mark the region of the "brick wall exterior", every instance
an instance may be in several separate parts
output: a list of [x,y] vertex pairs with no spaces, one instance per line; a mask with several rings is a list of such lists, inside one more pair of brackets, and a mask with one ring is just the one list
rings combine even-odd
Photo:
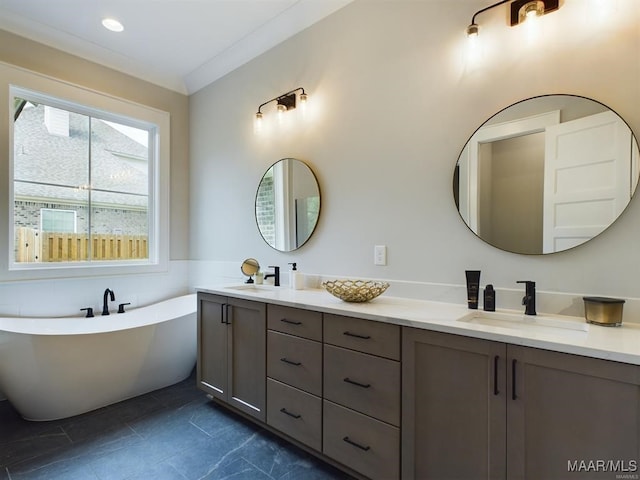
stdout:
[[[148,235],[148,221],[146,212],[135,211],[113,208],[94,208],[92,216],[92,233],[99,234],[109,234],[116,233],[113,229],[117,229],[119,233],[126,235]],[[76,210],[77,233],[87,232],[88,212],[87,207],[82,207],[40,202],[31,202],[17,201],[14,207],[14,227],[27,227],[40,230],[40,208]]]
[[262,179],[258,191],[256,199],[256,218],[259,229],[266,242],[271,245],[275,245],[275,230],[274,226],[275,218],[274,190],[273,177],[269,176]]

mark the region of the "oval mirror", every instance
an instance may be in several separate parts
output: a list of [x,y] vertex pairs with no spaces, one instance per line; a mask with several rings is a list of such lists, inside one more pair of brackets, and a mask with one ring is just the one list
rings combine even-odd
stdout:
[[588,241],[603,231],[615,221],[629,203],[638,183],[638,146],[635,136],[622,118],[600,102],[574,95],[547,95],[520,101],[498,112],[481,125],[464,146],[456,164],[453,182],[454,199],[461,217],[470,229],[482,240],[505,251],[524,254],[546,254],[567,250]]
[[261,180],[257,190],[255,202],[255,215],[258,228],[262,237],[268,245],[277,250],[287,252],[300,248],[311,236],[317,224],[320,211],[320,191],[316,177],[308,165],[301,161],[293,158],[285,158],[276,162],[266,171]]

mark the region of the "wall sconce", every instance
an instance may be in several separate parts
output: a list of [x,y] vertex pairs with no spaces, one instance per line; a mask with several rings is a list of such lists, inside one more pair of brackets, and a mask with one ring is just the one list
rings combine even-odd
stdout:
[[510,9],[510,13],[509,17],[511,26],[517,25],[532,17],[538,17],[556,10],[559,8],[559,0],[502,0],[498,2],[482,9],[478,11],[473,15],[471,23],[466,30],[467,36],[474,37],[478,35],[479,27],[475,21],[477,16],[482,13],[500,5],[511,2]]
[[257,132],[261,130],[261,125],[263,117],[262,108],[272,102],[276,102],[276,106],[279,117],[285,112],[296,108],[297,104],[298,96],[296,92],[300,91],[299,100],[300,105],[304,106],[308,100],[308,96],[302,86],[265,102],[260,105],[255,115],[255,129]]

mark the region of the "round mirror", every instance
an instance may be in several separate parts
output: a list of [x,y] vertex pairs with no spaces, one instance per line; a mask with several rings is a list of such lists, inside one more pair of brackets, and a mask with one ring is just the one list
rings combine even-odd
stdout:
[[264,174],[257,189],[255,204],[255,215],[258,228],[265,242],[276,250],[287,252],[300,248],[311,236],[317,224],[320,211],[320,192],[317,180],[311,169],[302,161],[291,158],[284,158],[273,164]]
[[257,260],[253,258],[248,258],[243,261],[241,266],[241,270],[244,275],[250,277],[256,274],[259,270],[260,266]]
[[455,168],[453,183],[454,199],[460,215],[469,228],[482,240],[505,251],[526,254],[544,254],[562,251],[575,247],[598,235],[614,222],[629,203],[638,183],[638,142],[625,121],[613,111],[597,101],[573,95],[546,95],[521,101],[498,112],[479,127],[463,148]]

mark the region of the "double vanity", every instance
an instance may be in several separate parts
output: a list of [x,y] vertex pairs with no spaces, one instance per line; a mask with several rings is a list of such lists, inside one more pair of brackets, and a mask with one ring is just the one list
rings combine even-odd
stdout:
[[637,473],[640,469],[640,324],[626,324],[619,329],[590,325],[580,318],[539,315],[531,318],[518,312],[482,312],[459,305],[382,296],[369,303],[354,304],[340,301],[321,289],[301,290],[258,285],[238,285],[198,289],[198,386],[216,401],[252,419],[295,444],[359,478],[392,479],[609,478],[617,473]]

